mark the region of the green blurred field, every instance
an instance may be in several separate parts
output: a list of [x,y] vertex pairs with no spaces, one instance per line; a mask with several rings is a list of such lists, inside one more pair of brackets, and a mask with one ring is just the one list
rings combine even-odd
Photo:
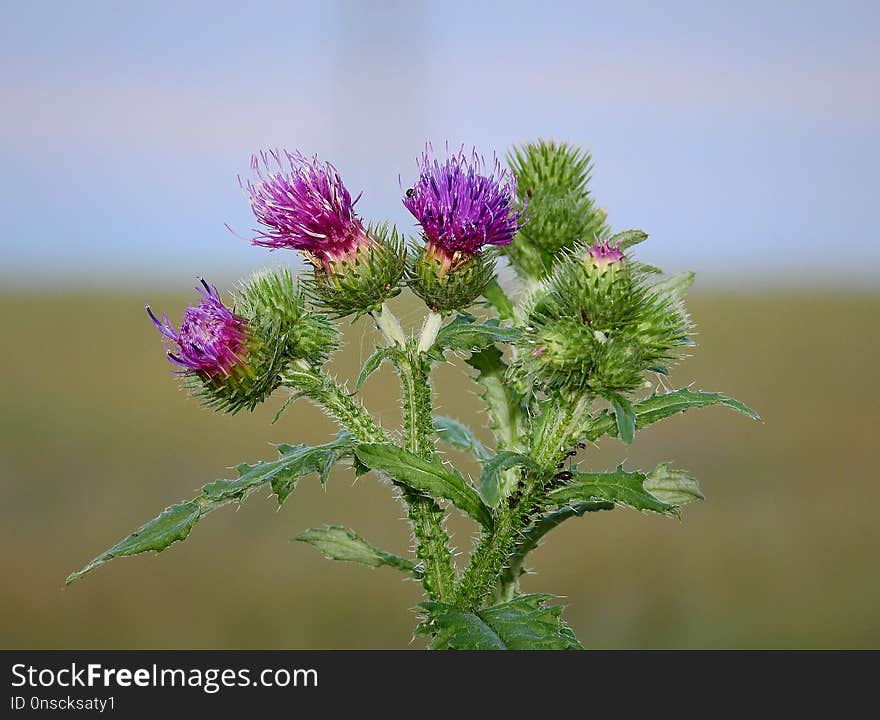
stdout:
[[[420,588],[391,570],[332,563],[290,538],[309,526],[344,523],[382,547],[404,553],[408,546],[407,529],[389,488],[368,476],[354,483],[350,471],[336,470],[325,490],[308,478],[279,512],[273,500],[254,497],[237,511],[227,508],[206,518],[186,541],[157,556],[118,560],[65,590],[65,576],[173,502],[240,462],[271,456],[269,441],[318,442],[330,438],[334,427],[317,411],[301,401],[275,425],[269,424],[281,398],[251,416],[224,417],[206,412],[177,389],[138,296],[0,296],[4,331],[0,402],[0,536],[4,573],[0,601],[0,648],[391,648],[421,647],[410,637]],[[625,457],[632,468],[671,459],[700,477],[708,500],[686,511],[683,522],[618,510],[568,522],[531,559],[539,573],[525,580],[525,588],[566,596],[567,618],[588,647],[880,647],[880,581],[875,554],[880,543],[876,383],[878,295],[699,295],[691,304],[701,344],[672,381],[733,394],[762,412],[763,425],[721,409],[699,410],[643,432],[631,449],[609,440],[591,454],[592,466],[604,470]],[[444,412],[481,425],[474,396],[461,394],[461,363],[438,368],[436,391]],[[398,418],[395,380],[386,367],[365,386],[365,401],[391,427]],[[369,350],[369,331],[353,330],[335,370],[350,378]],[[452,524],[458,544],[467,547],[474,527],[457,517]],[[186,299],[177,296],[151,299],[175,318]],[[418,312],[404,306],[403,316],[414,323]]]

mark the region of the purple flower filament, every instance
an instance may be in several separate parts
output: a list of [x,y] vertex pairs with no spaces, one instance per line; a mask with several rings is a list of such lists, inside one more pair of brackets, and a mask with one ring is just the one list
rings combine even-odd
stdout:
[[480,253],[484,245],[505,245],[510,243],[519,227],[520,213],[515,209],[516,187],[514,177],[506,170],[502,169],[496,157],[488,170],[484,159],[474,150],[467,155],[462,148],[441,164],[434,156],[429,145],[417,161],[420,173],[417,183],[406,193],[403,203],[421,225],[429,251],[449,263]]
[[[193,371],[214,376],[229,376],[236,371],[247,370],[245,358],[249,339],[246,322],[223,305],[216,287],[209,286],[205,280],[200,278],[202,288],[197,288],[201,296],[200,304],[186,308],[179,330],[175,329],[165,313],[160,321],[147,304],[146,309],[153,323],[166,339],[166,348],[169,359],[181,368],[181,372]],[[177,346],[173,350],[169,348],[170,342]]]
[[364,225],[353,209],[361,195],[353,200],[333,164],[319,161],[317,157],[307,158],[299,152],[273,151],[252,157],[253,179],[245,185],[254,214],[263,227],[252,240],[253,244],[276,249],[282,248],[299,250],[316,265],[328,270],[333,263],[342,260],[351,260],[359,247],[369,241]]

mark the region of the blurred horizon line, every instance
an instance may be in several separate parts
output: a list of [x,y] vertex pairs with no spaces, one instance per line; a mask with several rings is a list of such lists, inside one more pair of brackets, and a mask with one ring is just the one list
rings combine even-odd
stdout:
[[[110,294],[114,295],[156,291],[167,293],[184,293],[197,286],[199,277],[204,277],[211,283],[222,289],[231,290],[251,274],[260,270],[288,266],[295,272],[303,270],[300,263],[276,263],[264,263],[237,275],[226,271],[208,272],[147,274],[127,271],[92,274],[77,272],[67,276],[60,273],[48,273],[42,276],[31,274],[25,276],[0,274],[0,295],[45,295],[68,294],[77,295]],[[720,294],[773,294],[777,292],[794,292],[800,294],[837,294],[880,295],[880,280],[876,273],[867,270],[857,274],[849,273],[845,275],[812,272],[808,270],[784,276],[774,276],[771,272],[744,268],[742,272],[710,270],[695,271],[697,278],[692,292],[703,295]],[[504,266],[499,269],[499,282],[507,289],[518,280],[511,268]],[[676,269],[664,274],[672,275],[685,269]]]

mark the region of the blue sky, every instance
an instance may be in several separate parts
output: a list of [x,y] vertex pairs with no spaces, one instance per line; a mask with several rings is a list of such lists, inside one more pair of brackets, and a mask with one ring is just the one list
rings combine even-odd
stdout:
[[503,155],[511,143],[541,137],[564,139],[589,147],[595,157],[594,190],[615,228],[641,227],[653,236],[643,251],[647,260],[671,269],[693,268],[733,287],[781,276],[784,282],[880,286],[880,244],[873,239],[880,158],[880,4],[847,2],[424,3],[408,2],[249,3],[8,3],[0,36],[0,153],[1,282],[5,285],[178,284],[200,273],[222,281],[289,257],[254,248],[225,229],[226,222],[245,237],[253,224],[236,176],[247,173],[250,153],[265,147],[300,148],[335,162],[353,192],[365,191],[358,207],[368,219],[391,219],[410,231],[413,223],[400,204],[398,177],[412,178],[415,156],[425,141],[463,143]]

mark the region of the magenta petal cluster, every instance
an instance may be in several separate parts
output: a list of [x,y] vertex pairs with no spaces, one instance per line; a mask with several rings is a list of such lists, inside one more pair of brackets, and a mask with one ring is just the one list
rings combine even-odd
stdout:
[[283,248],[300,250],[325,265],[337,260],[350,258],[359,245],[368,242],[366,230],[353,209],[360,195],[353,200],[334,166],[315,157],[309,158],[298,152],[274,151],[252,157],[253,178],[245,186],[254,214],[263,227],[251,241],[255,244],[275,249]]
[[598,269],[603,270],[612,265],[617,264],[622,264],[625,259],[625,255],[618,247],[610,245],[611,244],[607,241],[592,246],[585,252],[585,258],[591,261]]
[[505,245],[510,243],[519,227],[520,213],[515,209],[516,187],[514,176],[502,168],[496,158],[490,167],[475,150],[467,154],[463,148],[442,163],[435,158],[430,144],[418,160],[420,175],[416,184],[407,191],[403,203],[421,225],[428,245],[450,257],[459,254],[471,255],[480,252],[484,245]]
[[[166,339],[169,359],[185,371],[189,370],[215,375],[231,375],[235,368],[242,368],[246,366],[245,358],[249,339],[246,322],[231,312],[222,302],[216,287],[210,286],[200,278],[202,288],[198,288],[201,298],[199,304],[186,308],[179,330],[175,329],[164,312],[160,322],[148,304],[146,309],[152,321]],[[173,349],[169,347],[170,342],[176,345]]]

